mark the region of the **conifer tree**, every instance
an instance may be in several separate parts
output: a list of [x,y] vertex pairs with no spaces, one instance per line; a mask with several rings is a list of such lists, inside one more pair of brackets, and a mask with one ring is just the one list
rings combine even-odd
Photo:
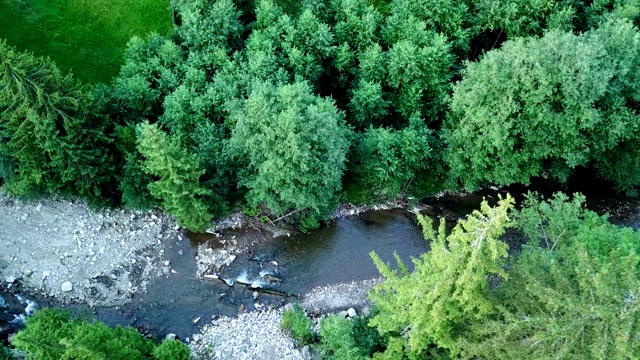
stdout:
[[49,59],[38,58],[29,53],[19,53],[4,42],[0,42],[0,158],[4,159],[3,173],[8,173],[7,169],[13,167],[14,173],[5,178],[8,191],[16,195],[29,196],[42,191],[64,191],[85,196],[93,197],[101,195],[101,186],[110,180],[109,171],[110,163],[106,148],[110,140],[104,135],[107,121],[97,111],[99,107],[88,90],[73,79],[71,74],[63,75]]
[[382,334],[390,335],[393,346],[388,350],[396,352],[399,340],[404,344],[404,351],[414,358],[419,358],[431,347],[446,349],[453,357],[460,352],[457,340],[459,326],[472,319],[482,319],[494,311],[494,306],[487,296],[489,289],[489,276],[507,279],[504,267],[508,246],[499,239],[511,222],[507,213],[513,206],[514,200],[508,195],[495,207],[491,207],[483,200],[480,211],[476,210],[465,220],[460,221],[450,234],[446,236],[445,219],[441,221],[438,233],[433,230],[431,219],[421,216],[417,217],[423,229],[425,239],[433,239],[430,251],[422,255],[420,259],[414,259],[415,269],[411,274],[396,254],[399,269],[393,270],[372,251],[371,255],[379,271],[387,279],[370,293],[370,297],[379,312],[370,322]]
[[158,179],[149,185],[150,193],[161,201],[166,211],[173,215],[181,226],[194,231],[202,231],[206,229],[213,217],[205,200],[206,196],[211,196],[210,192],[201,187],[199,180],[204,171],[200,169],[198,159],[184,150],[176,140],[170,138],[155,124],[144,122],[137,126],[137,148],[144,157],[143,167],[145,171]]

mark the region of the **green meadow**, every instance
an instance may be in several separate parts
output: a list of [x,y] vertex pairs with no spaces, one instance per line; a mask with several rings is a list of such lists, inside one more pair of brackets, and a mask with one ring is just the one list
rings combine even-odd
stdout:
[[124,49],[129,38],[135,35],[144,36],[153,31],[165,36],[172,31],[171,13],[169,9],[169,0],[0,0],[0,36],[19,49],[30,51],[39,56],[49,56],[64,71],[72,71],[78,79],[88,83],[108,82],[113,76],[117,74],[122,63]]

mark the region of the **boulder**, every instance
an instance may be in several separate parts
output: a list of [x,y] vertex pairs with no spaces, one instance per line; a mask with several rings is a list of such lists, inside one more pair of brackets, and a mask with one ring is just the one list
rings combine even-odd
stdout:
[[61,289],[64,292],[69,292],[73,290],[73,286],[71,282],[69,281],[67,281],[62,284]]

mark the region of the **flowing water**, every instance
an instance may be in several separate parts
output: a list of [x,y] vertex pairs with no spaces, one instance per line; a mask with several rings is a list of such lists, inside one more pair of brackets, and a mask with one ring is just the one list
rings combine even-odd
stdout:
[[[375,278],[379,276],[369,254],[373,250],[386,262],[395,262],[393,256],[394,250],[411,269],[411,257],[417,257],[429,250],[429,243],[423,239],[413,214],[404,210],[390,210],[364,213],[358,216],[337,219],[306,235],[276,238],[252,247],[248,253],[240,255],[229,267],[223,269],[222,276],[232,287],[221,281],[209,281],[196,278],[195,246],[186,240],[172,239],[165,244],[165,253],[177,273],[161,277],[148,287],[147,293],[135,296],[133,302],[121,307],[93,309],[96,317],[110,325],[132,325],[145,332],[160,337],[171,332],[182,338],[188,337],[213,316],[234,316],[242,304],[248,311],[253,309],[253,290],[245,284],[272,289],[272,294],[262,293],[260,299],[262,304],[278,306],[295,298],[275,294],[302,294],[317,286]],[[488,190],[468,195],[452,195],[439,198],[426,198],[422,204],[422,212],[434,218],[446,218],[450,225],[478,207],[484,197],[494,204],[500,192]],[[640,224],[638,201],[621,197],[595,197],[588,204],[600,213],[606,212],[613,213],[616,222],[637,228]],[[0,294],[0,319],[12,319],[27,308],[27,301],[11,297],[15,307],[7,306],[9,294]],[[268,273],[274,281],[266,282],[259,280]],[[524,194],[523,189],[510,189],[511,193]],[[56,305],[36,298],[44,306]]]

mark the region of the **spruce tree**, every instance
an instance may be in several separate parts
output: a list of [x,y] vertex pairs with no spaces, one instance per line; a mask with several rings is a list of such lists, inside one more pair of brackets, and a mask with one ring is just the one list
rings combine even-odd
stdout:
[[194,231],[202,231],[206,229],[213,217],[205,200],[206,196],[211,196],[210,192],[201,186],[199,180],[205,172],[200,168],[198,159],[184,150],[176,140],[168,137],[157,125],[146,122],[137,125],[137,148],[144,157],[143,167],[146,172],[158,178],[148,186],[151,194],[161,201],[166,211],[173,215],[181,226]]
[[[19,53],[4,42],[0,42],[0,155],[7,191],[16,195],[31,196],[43,191],[60,191],[92,197],[101,195],[101,186],[110,180],[107,147],[110,141],[104,134],[107,122],[100,114],[99,107],[88,90],[73,79],[71,74],[63,75],[49,59],[35,57],[29,53]],[[5,175],[13,168],[13,174]]]

